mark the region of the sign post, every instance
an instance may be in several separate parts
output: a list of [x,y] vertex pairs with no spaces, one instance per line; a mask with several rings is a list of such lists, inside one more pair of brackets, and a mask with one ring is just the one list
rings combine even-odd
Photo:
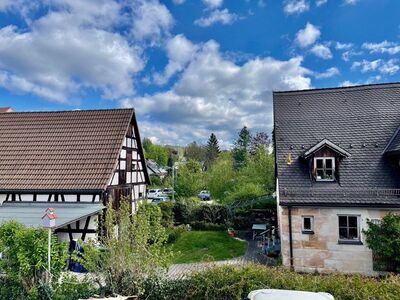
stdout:
[[48,266],[47,271],[48,273],[47,278],[47,282],[51,284],[51,234],[52,228],[54,228],[56,224],[56,220],[57,216],[55,213],[55,209],[53,208],[47,208],[42,218],[43,227],[48,229]]

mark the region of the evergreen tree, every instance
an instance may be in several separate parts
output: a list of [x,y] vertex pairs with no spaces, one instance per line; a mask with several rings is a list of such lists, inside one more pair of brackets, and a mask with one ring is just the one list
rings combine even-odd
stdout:
[[263,148],[264,150],[268,150],[268,149],[270,145],[270,140],[268,134],[264,132],[259,132],[253,137],[252,137],[250,145],[250,154],[255,155],[259,149]]
[[211,134],[206,146],[205,169],[209,169],[214,162],[215,162],[218,157],[220,152],[218,140],[214,133],[211,133]]
[[245,164],[247,156],[249,152],[250,145],[251,139],[251,134],[247,127],[245,126],[244,126],[239,133],[239,136],[234,145],[233,153],[234,165],[235,169],[239,169],[240,168]]

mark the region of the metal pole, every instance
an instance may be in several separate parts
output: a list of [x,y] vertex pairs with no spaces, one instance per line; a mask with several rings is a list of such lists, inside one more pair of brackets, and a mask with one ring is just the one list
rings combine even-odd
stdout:
[[51,283],[51,228],[48,228],[48,282]]
[[172,170],[172,174],[173,186],[172,197],[172,201],[176,200],[175,199],[175,173],[174,175],[175,171],[175,166],[173,163]]

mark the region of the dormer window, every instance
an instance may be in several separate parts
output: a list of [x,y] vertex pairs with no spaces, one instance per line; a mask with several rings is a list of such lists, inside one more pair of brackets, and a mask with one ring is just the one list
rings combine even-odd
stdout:
[[338,171],[340,162],[344,159],[352,155],[344,149],[326,139],[324,139],[303,153],[302,159],[307,162],[309,167],[310,179],[319,182],[335,182],[339,177]]
[[333,157],[315,157],[314,160],[314,164],[316,171],[316,177],[315,175],[316,181],[334,181],[335,179],[334,175],[335,173],[335,158]]

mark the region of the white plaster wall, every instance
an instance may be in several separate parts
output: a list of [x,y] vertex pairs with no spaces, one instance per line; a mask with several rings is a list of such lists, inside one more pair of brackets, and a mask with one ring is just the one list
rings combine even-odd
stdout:
[[[371,250],[367,247],[362,229],[367,229],[367,219],[377,218],[380,219],[391,210],[353,208],[292,208],[292,227],[294,268],[298,271],[315,272],[313,271],[328,272],[361,273],[371,275],[375,274],[373,270]],[[339,236],[338,229],[338,214],[351,215],[361,215],[360,223],[361,239],[362,245],[344,245],[338,243]],[[283,264],[290,267],[289,244],[288,208],[278,208],[282,245],[282,252]],[[302,217],[303,215],[314,216],[314,234],[305,234],[301,233]]]
[[[93,215],[95,216],[91,216],[90,223],[89,221],[88,229],[92,229],[97,230],[98,220],[98,215]],[[65,232],[59,232],[61,233],[57,233],[57,236],[60,241],[64,241],[69,242],[69,234]],[[97,234],[92,234],[87,233],[85,238],[85,242],[90,240],[91,239],[97,239]],[[87,218],[84,218],[79,220],[79,228],[83,229],[85,225],[86,219]],[[82,233],[73,233],[73,239],[77,239],[78,240],[82,238]],[[76,228],[76,222],[75,222],[71,224],[71,228]],[[62,229],[68,229],[68,227],[67,226]]]

